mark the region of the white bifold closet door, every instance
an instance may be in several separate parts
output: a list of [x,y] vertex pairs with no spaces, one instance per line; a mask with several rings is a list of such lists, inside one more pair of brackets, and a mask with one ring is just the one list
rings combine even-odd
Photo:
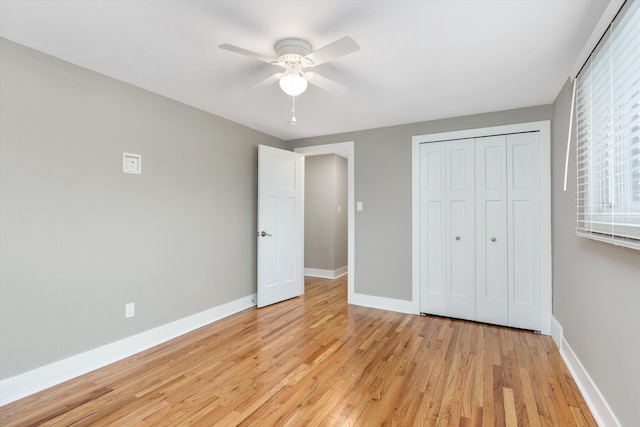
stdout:
[[420,283],[420,312],[446,316],[447,312],[446,306],[447,302],[446,291],[447,284],[448,258],[446,252],[445,207],[446,203],[445,198],[445,152],[443,143],[420,144],[419,150],[420,190],[419,206],[420,214]]
[[421,311],[439,315],[471,319],[475,319],[475,221],[474,198],[474,139],[468,139],[443,143],[422,144],[420,148],[421,182],[421,202],[422,224],[421,249],[423,256],[421,302]]
[[420,144],[420,248],[421,254],[420,275],[420,312],[535,330],[541,330],[541,272],[535,267],[540,261],[539,227],[536,220],[539,194],[538,132],[523,133]]
[[445,173],[445,248],[450,260],[447,266],[446,306],[447,316],[475,319],[475,287],[474,283],[475,257],[475,249],[474,170],[474,150],[473,139],[452,141],[445,145],[445,158],[446,162]]
[[507,212],[507,152],[506,135],[478,138],[475,146],[476,150],[476,171],[478,179],[476,179],[476,242],[476,320],[484,322],[504,325],[508,325],[508,235]]
[[535,330],[541,330],[541,293],[542,273],[540,269],[541,247],[541,227],[538,215],[540,200],[540,186],[539,131],[507,135],[507,208],[509,272],[508,282],[509,326]]

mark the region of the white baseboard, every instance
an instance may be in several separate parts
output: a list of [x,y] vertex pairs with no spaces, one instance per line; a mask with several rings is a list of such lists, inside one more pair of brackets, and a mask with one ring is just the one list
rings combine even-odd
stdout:
[[563,333],[563,329],[561,325],[554,316],[551,316],[550,323],[550,334],[557,346],[560,350],[562,349]]
[[304,275],[307,276],[318,277],[322,278],[335,279],[347,273],[348,269],[348,265],[343,267],[335,270],[331,270],[310,268],[304,268]]
[[256,295],[253,294],[170,323],[76,355],[4,380],[0,381],[0,406],[4,405],[29,395],[61,383],[135,354],[245,309],[255,306]]
[[401,300],[355,293],[349,296],[349,304],[363,306],[373,308],[406,313],[411,314],[415,314],[415,308],[412,301]]
[[560,354],[582,394],[595,419],[599,426],[614,427],[621,427],[620,423],[587,371],[562,335],[563,331],[562,327],[558,321],[552,316],[551,322],[552,332],[552,336],[560,351]]

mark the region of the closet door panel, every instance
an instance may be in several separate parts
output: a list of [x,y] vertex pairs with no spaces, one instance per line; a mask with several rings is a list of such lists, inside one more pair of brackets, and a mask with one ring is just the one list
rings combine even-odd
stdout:
[[508,273],[507,239],[506,174],[506,136],[496,136],[477,139],[475,148],[476,156],[476,319],[483,322],[506,325],[508,321]]
[[[476,284],[480,279],[482,283],[483,297],[482,302],[490,305],[489,312],[485,321],[498,322],[502,323],[506,322],[507,306],[507,253],[504,229],[507,225],[502,221],[505,217],[505,200],[489,200],[484,203],[485,212],[484,235],[478,252],[483,254],[483,261],[484,278],[477,278]],[[495,320],[490,317],[496,316]]]
[[446,183],[446,238],[448,259],[447,286],[447,316],[475,320],[475,235],[474,182],[475,176],[474,143],[472,139],[457,141],[449,141],[445,143],[446,161],[445,179]]
[[512,203],[513,230],[514,230],[512,239],[513,249],[513,266],[512,270],[513,290],[512,300],[514,305],[520,309],[533,306],[535,302],[533,288],[535,272],[533,270],[532,260],[534,255],[532,251],[534,244],[534,237],[532,233],[533,222],[531,213],[532,205],[529,201],[517,200]]
[[509,262],[510,266],[508,283],[509,293],[509,326],[537,330],[541,330],[541,291],[539,233],[537,217],[539,206],[539,161],[538,156],[539,132],[516,134],[507,136],[507,180],[509,240]]
[[439,315],[446,315],[446,278],[447,266],[445,235],[445,169],[445,152],[443,143],[432,143],[420,145],[420,225],[420,251],[421,255],[420,266],[420,312]]
[[467,227],[467,216],[468,206],[466,201],[451,201],[449,205],[449,212],[451,236],[456,236],[451,239],[450,252],[451,265],[450,268],[450,295],[454,297],[460,297],[465,298],[470,295],[470,287],[468,286],[467,271],[470,268],[468,255],[469,251]]

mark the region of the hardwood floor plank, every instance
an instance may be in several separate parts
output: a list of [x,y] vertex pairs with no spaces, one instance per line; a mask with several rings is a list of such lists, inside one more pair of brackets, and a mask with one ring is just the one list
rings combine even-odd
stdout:
[[531,383],[531,377],[528,369],[524,366],[519,368],[520,370],[520,378],[523,397],[523,404],[527,414],[527,418],[531,427],[541,427],[540,419],[540,415],[538,412],[535,397]]
[[504,407],[504,395],[503,391],[504,387],[502,380],[503,377],[502,372],[502,365],[493,365],[493,407],[494,417],[493,421],[494,425],[499,426],[504,426],[506,421]]
[[503,388],[504,414],[505,412],[505,424],[510,427],[516,427],[523,424],[518,422],[518,417],[515,405],[514,394],[512,389],[508,388]]
[[499,426],[596,425],[594,420],[550,337],[506,328],[432,316],[419,316],[347,305],[346,276],[335,280],[307,278],[304,296],[260,309],[245,310],[121,361],[0,408],[0,426],[145,426],[220,425],[364,426],[379,425],[408,426]]

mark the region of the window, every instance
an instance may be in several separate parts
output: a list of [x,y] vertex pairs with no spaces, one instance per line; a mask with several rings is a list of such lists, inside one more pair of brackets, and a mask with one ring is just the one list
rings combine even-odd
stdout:
[[577,234],[623,246],[640,249],[640,0],[627,0],[607,31],[577,76],[576,87],[577,176]]

